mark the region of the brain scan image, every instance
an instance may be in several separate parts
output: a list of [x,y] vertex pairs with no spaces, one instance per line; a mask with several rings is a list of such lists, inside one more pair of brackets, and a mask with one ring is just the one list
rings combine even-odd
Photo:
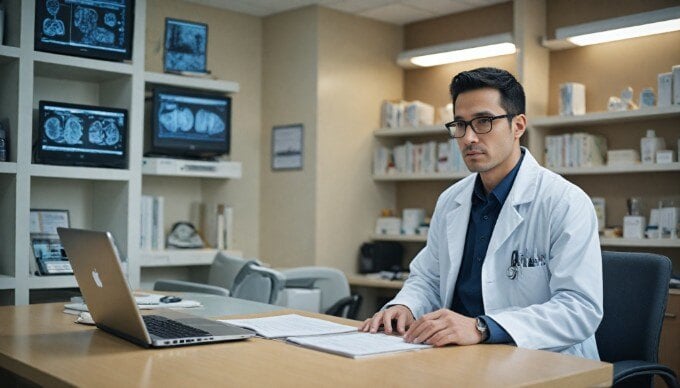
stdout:
[[107,26],[112,27],[114,27],[117,21],[117,19],[116,14],[108,12],[110,13],[106,13],[104,17],[104,22]]
[[51,37],[56,36],[63,36],[65,33],[65,28],[64,24],[61,20],[55,19],[50,19],[48,18],[43,21],[43,32],[47,35]]
[[106,136],[105,141],[106,145],[111,146],[116,145],[120,140],[120,132],[117,126],[114,122],[110,120],[106,120],[103,125],[103,130]]
[[88,129],[88,141],[93,144],[102,145],[104,144],[105,136],[104,130],[101,121],[94,121]]
[[81,138],[83,134],[83,129],[81,121],[78,117],[72,116],[67,119],[65,124],[63,133],[64,141],[69,144],[78,144],[81,142]]
[[[194,125],[194,116],[191,110],[186,107],[177,107],[177,108],[161,113],[159,119],[160,122],[163,127],[170,132],[175,132],[179,131],[186,132],[190,131]],[[171,105],[178,106],[173,104]]]
[[60,6],[58,0],[47,0],[46,3],[46,9],[48,13],[54,17],[56,17],[56,16],[59,11]]
[[58,118],[53,116],[46,120],[44,124],[44,130],[47,137],[51,140],[57,142],[63,142],[63,130],[61,122]]
[[82,7],[78,7],[75,12],[74,19],[74,24],[80,31],[84,36],[84,41],[93,40],[90,36],[95,29],[97,25],[98,15],[94,9]]
[[196,115],[196,123],[195,127],[197,133],[207,133],[211,135],[217,134],[225,131],[225,124],[223,120],[216,114],[212,112],[202,109],[200,109]]

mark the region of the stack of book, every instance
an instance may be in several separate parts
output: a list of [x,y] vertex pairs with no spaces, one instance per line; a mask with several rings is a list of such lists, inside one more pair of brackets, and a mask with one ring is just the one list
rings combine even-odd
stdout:
[[447,142],[442,142],[438,143],[434,141],[417,144],[408,141],[401,145],[391,148],[379,146],[374,150],[374,175],[386,175],[394,173],[409,174],[425,174],[438,172],[442,173],[463,172],[468,171],[463,161],[461,153],[455,140],[452,139]]
[[545,165],[549,168],[578,167],[591,167],[604,165],[607,152],[607,143],[605,138],[601,136],[585,133],[571,133],[562,135],[550,136],[545,136]]
[[165,248],[165,237],[163,212],[164,200],[163,196],[152,196],[142,195],[140,214],[141,214],[140,231],[140,248],[143,250],[157,250]]

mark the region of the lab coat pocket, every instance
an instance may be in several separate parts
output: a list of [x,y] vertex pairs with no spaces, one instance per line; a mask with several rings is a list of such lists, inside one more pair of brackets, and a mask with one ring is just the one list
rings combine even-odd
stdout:
[[545,302],[550,298],[549,283],[546,265],[531,267],[521,267],[517,277],[512,284],[512,292],[513,302],[522,307]]

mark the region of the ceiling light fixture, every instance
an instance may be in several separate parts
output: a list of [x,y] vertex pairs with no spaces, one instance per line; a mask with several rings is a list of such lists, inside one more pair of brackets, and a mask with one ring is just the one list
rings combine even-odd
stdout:
[[407,68],[427,67],[492,57],[513,54],[517,51],[510,33],[504,33],[490,36],[455,42],[411,50],[400,53],[397,59],[397,63],[401,66]]
[[567,48],[575,45],[582,46],[603,43],[652,35],[680,30],[680,6],[642,13],[560,28],[555,29],[555,40],[549,41],[544,40],[544,46],[551,48]]

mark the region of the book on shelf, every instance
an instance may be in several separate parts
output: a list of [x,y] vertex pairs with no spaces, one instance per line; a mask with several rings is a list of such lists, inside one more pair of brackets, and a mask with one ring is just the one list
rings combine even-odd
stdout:
[[467,171],[458,146],[456,140],[452,139],[448,141],[439,143],[432,141],[416,144],[408,141],[391,149],[384,146],[379,146],[374,150],[373,169],[374,175],[388,175],[392,172],[408,174],[450,173]]
[[580,167],[592,167],[604,165],[606,161],[607,147],[607,143],[604,137],[587,133],[573,133],[571,134],[557,135],[545,137],[545,163],[547,168]]
[[144,250],[159,250],[165,248],[164,214],[164,197],[160,196],[154,196],[142,195],[140,213],[140,248]]
[[234,249],[234,228],[233,224],[234,212],[234,208],[222,203],[206,203],[194,202],[192,205],[192,221],[198,226],[202,236],[207,246],[219,249]]

